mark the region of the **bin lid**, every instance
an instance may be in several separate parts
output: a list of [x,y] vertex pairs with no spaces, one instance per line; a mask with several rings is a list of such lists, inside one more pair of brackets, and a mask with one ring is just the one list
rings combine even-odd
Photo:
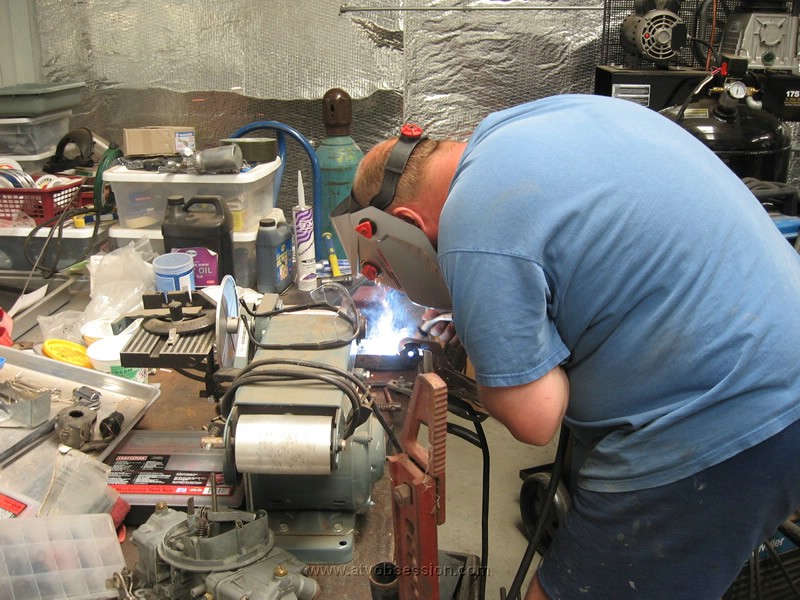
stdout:
[[42,350],[45,355],[50,358],[73,365],[92,369],[92,364],[88,357],[86,348],[80,344],[66,340],[53,338],[44,341]]
[[44,95],[77,88],[82,88],[86,86],[86,82],[63,82],[61,83],[24,83],[8,86],[0,87],[0,96],[37,95]]

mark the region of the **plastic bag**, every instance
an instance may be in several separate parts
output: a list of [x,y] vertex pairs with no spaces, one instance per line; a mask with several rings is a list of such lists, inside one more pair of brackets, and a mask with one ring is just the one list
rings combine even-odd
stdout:
[[152,266],[132,242],[124,247],[115,250],[105,255],[94,264],[90,263],[88,268],[91,276],[91,300],[83,313],[85,322],[101,318],[117,318],[134,311],[142,307],[142,294],[155,290],[155,279]]
[[84,322],[84,314],[82,311],[66,310],[52,315],[41,315],[37,317],[43,340],[54,339],[61,339],[79,343],[83,343],[82,337],[80,329]]
[[55,464],[53,478],[50,486],[40,508],[38,516],[110,513],[117,501],[120,494],[106,483],[111,467],[75,449],[69,449],[58,453]]
[[7,218],[0,219],[0,228],[19,227],[29,227],[31,228],[36,226],[35,220],[29,215],[22,210],[18,210],[14,214],[11,219],[5,219]]

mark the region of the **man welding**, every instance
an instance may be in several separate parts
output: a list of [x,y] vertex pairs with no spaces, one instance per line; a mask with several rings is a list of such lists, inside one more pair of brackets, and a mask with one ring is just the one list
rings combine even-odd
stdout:
[[[586,456],[579,469],[571,505],[534,578],[526,599],[720,599],[758,544],[771,535],[800,505],[800,365],[795,358],[800,332],[800,259],[744,184],[716,155],[677,125],[657,113],[627,101],[588,95],[559,95],[490,114],[467,141],[433,141],[412,128],[370,150],[359,167],[351,196],[331,216],[353,264],[360,264],[362,272],[408,292],[410,300],[444,310],[451,300],[455,327],[474,367],[483,405],[519,440],[536,445],[548,444],[564,421]],[[454,333],[438,325],[433,330],[446,342]]]

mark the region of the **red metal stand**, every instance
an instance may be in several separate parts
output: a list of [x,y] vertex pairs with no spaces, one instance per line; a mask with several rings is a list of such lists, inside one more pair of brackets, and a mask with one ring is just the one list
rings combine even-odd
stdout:
[[[445,522],[445,483],[447,388],[443,380],[433,372],[417,376],[406,419],[399,437],[404,453],[389,457],[393,499],[392,506],[395,541],[395,560],[397,564],[400,600],[427,600],[439,598],[439,572],[437,526]],[[427,444],[423,445],[418,439],[421,425],[427,426]]]

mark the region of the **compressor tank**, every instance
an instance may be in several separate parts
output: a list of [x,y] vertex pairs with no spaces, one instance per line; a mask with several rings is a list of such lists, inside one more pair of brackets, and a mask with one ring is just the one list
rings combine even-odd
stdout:
[[732,107],[723,107],[716,98],[708,97],[689,104],[679,120],[681,106],[673,106],[659,112],[676,122],[706,145],[741,178],[750,177],[766,181],[786,182],[791,151],[791,131],[781,120],[762,110],[740,103]]

